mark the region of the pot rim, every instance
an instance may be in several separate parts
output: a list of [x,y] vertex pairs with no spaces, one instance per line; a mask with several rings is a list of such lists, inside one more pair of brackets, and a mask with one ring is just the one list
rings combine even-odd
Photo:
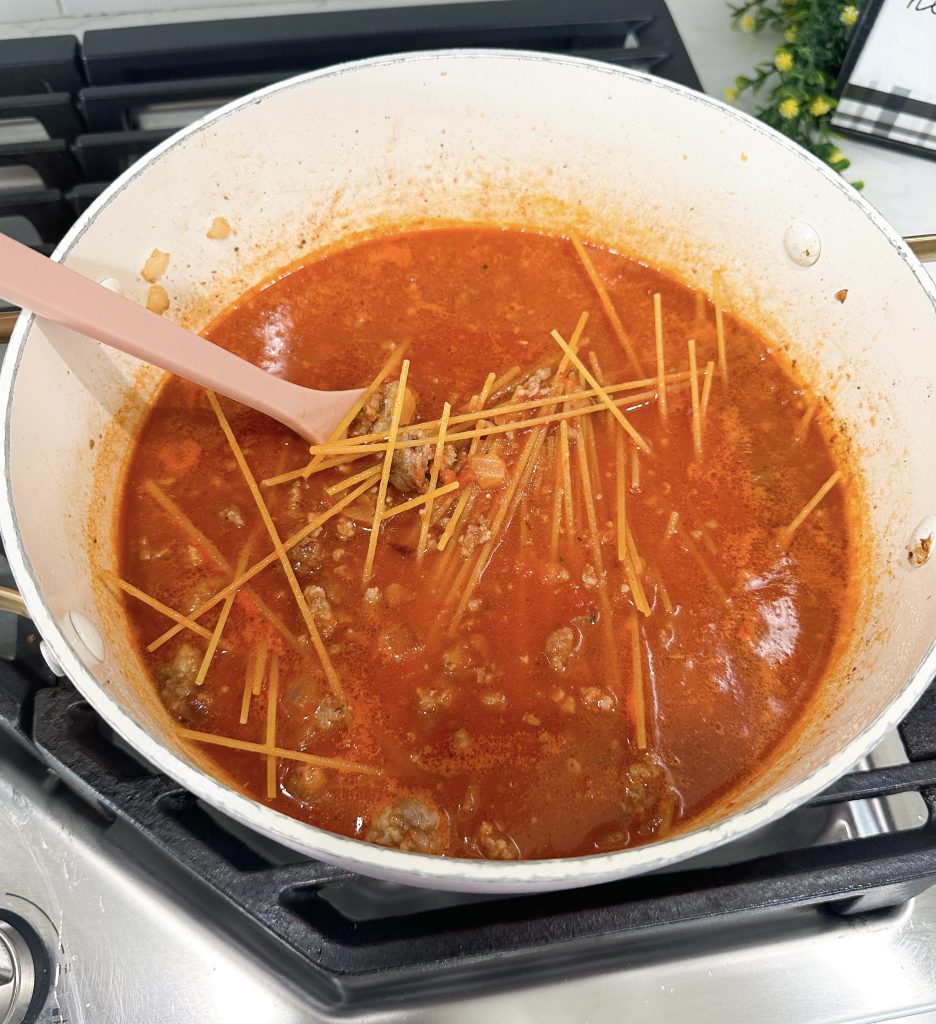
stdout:
[[[936,638],[890,704],[823,766],[798,783],[720,821],[642,846],[587,856],[506,862],[405,853],[332,833],[269,808],[192,765],[158,741],[129,715],[83,664],[80,655],[56,620],[35,582],[30,562],[22,545],[18,517],[14,508],[10,467],[10,426],[12,398],[23,350],[36,317],[25,312],[18,318],[0,374],[0,442],[3,461],[0,497],[0,531],[9,563],[37,629],[80,694],[133,748],[186,789],[238,821],[298,851],[366,874],[434,888],[509,893],[575,887],[660,869],[743,836],[783,815],[824,790],[871,750],[887,730],[897,726],[936,675]],[[445,49],[387,55],[334,65],[281,81],[224,105],[163,141],[116,179],[78,219],[51,255],[62,263],[99,213],[153,162],[200,130],[272,95],[320,79],[365,72],[371,68],[404,63],[477,60],[547,63],[577,68],[585,73],[621,76],[716,110],[805,162],[862,211],[911,270],[936,311],[936,286],[891,225],[835,172],[787,138],[748,115],[716,99],[650,75],[585,58],[511,49]]]

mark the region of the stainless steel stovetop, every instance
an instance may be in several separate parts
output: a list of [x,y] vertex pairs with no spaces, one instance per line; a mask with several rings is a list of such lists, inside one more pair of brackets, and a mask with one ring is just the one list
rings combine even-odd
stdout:
[[[22,917],[36,929],[51,955],[54,973],[50,996],[37,1019],[42,1024],[102,1024],[106,1022],[305,1024],[341,1019],[372,1022],[536,1022],[540,1024],[697,1021],[821,1024],[894,1020],[936,1023],[936,887],[898,909],[848,919],[815,909],[782,910],[642,931],[612,954],[595,943],[591,972],[581,977],[558,970],[555,976],[526,986],[523,967],[506,971],[497,989],[463,1000],[456,989],[422,1006],[389,1004],[360,1016],[325,1010],[303,986],[301,977],[285,975],[244,949],[194,909],[184,886],[172,885],[140,866],[109,839],[99,820],[67,789],[9,741],[0,739],[0,909]],[[707,865],[774,848],[793,837],[821,842],[921,824],[922,800],[904,796],[800,811],[756,837],[706,857]],[[362,891],[404,906],[409,894],[400,887],[368,882]],[[894,734],[872,756],[875,767],[901,760],[900,740]],[[0,995],[11,971],[0,932]],[[451,914],[472,897],[452,897]]]

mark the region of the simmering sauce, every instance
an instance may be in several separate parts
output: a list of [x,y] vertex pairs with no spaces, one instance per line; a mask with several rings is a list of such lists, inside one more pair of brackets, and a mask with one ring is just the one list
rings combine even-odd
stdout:
[[[134,596],[125,596],[127,618],[144,666],[170,714],[234,786],[281,811],[338,833],[411,851],[464,857],[539,858],[590,854],[648,842],[684,827],[765,763],[815,695],[851,617],[849,494],[839,477],[823,411],[761,335],[725,315],[725,373],[721,373],[712,303],[647,266],[593,245],[587,257],[616,309],[637,358],[629,356],[570,240],[500,228],[458,227],[376,238],[310,261],[247,294],[211,324],[209,338],[273,373],[322,389],[366,387],[390,359],[387,379],[352,426],[375,450],[349,463],[350,452],[319,454],[310,475],[258,487],[280,538],[287,540],[362,486],[351,502],[287,551],[295,587],[278,558],[206,612],[198,608],[275,548],[207,392],[178,378],[167,378],[141,425],[124,473],[116,526],[118,571],[123,580],[196,622],[148,651],[174,621]],[[222,399],[219,405],[255,480],[267,481],[309,465],[309,445],[276,422]],[[397,439],[419,441],[394,459],[382,507],[388,511],[436,486],[424,552],[419,556],[426,501],[381,522],[369,574],[368,551],[394,405],[402,420]],[[435,478],[437,423],[409,433],[406,426],[474,411],[491,373],[502,378],[484,398],[491,418],[451,424],[446,433],[505,429],[441,446]],[[660,294],[667,408],[659,402],[653,294]],[[611,392],[628,432],[588,382],[585,371]],[[469,495],[444,552],[437,548],[461,497]],[[831,478],[834,482],[793,532],[798,514]],[[689,382],[689,338],[695,340],[697,395]],[[405,400],[395,401],[403,357],[408,361]],[[326,491],[370,469],[357,487]],[[560,420],[548,417],[588,406],[596,411]],[[542,403],[498,416],[497,407]],[[232,738],[239,747],[218,746],[210,737]],[[627,393],[614,387],[652,377]],[[566,358],[554,329],[577,356]],[[565,392],[592,394],[561,404]]]

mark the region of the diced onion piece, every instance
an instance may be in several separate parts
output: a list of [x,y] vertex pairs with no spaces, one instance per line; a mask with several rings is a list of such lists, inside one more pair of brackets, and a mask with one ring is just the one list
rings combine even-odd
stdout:
[[470,470],[479,487],[483,490],[491,489],[503,485],[507,475],[507,468],[503,459],[495,454],[477,454],[469,457],[468,464]]
[[210,239],[225,239],[229,237],[232,232],[231,224],[223,217],[214,217],[206,235]]
[[156,281],[164,274],[168,267],[170,259],[170,255],[155,248],[146,261],[141,271],[141,275],[147,282],[152,283]]
[[148,289],[146,303],[146,308],[151,311],[161,315],[169,308],[170,302],[168,294],[166,290],[163,286],[154,284]]

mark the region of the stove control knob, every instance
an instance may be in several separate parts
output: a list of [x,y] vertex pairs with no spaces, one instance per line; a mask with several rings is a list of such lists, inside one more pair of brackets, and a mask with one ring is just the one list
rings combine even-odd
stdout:
[[0,1024],[23,1024],[34,995],[36,976],[32,952],[24,937],[8,922],[0,919]]

